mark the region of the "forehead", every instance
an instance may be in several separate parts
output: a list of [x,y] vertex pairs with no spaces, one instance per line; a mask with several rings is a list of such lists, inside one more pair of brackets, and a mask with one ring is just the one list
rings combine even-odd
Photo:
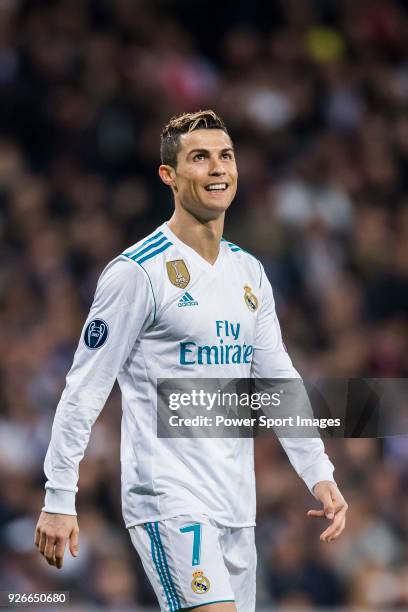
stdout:
[[187,153],[191,150],[195,149],[222,150],[228,148],[232,148],[232,142],[228,134],[226,134],[223,130],[217,129],[198,129],[180,136],[180,144],[179,153]]

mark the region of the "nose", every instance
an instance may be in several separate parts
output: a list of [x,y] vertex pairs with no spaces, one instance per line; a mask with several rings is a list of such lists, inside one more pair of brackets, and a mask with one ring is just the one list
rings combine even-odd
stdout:
[[211,161],[209,168],[209,174],[212,176],[221,176],[226,174],[224,173],[226,173],[221,160],[217,157],[216,158],[212,158]]

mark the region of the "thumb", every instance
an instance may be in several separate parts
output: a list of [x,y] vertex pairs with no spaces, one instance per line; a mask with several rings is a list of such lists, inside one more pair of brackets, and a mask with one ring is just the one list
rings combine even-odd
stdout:
[[324,508],[324,513],[327,519],[333,519],[334,517],[334,507],[333,502],[331,498],[331,496],[328,492],[328,494],[324,496],[323,500],[322,500]]
[[71,554],[73,557],[77,557],[78,553],[78,548],[79,532],[75,529],[71,534],[70,538],[70,542],[69,546]]

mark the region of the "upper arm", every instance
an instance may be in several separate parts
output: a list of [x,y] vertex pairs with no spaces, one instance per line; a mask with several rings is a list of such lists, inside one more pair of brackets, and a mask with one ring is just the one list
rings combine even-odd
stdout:
[[83,327],[72,367],[67,380],[69,388],[75,387],[81,394],[88,390],[97,395],[112,385],[120,369],[128,357],[142,329],[153,321],[154,307],[154,299],[149,281],[144,270],[132,261],[119,258],[110,263],[103,272],[98,282],[93,302],[87,318]]
[[252,376],[256,378],[297,378],[300,377],[294,367],[283,343],[281,331],[275,307],[275,303],[271,285],[261,265],[261,305],[257,320],[254,347],[254,354],[252,364]]

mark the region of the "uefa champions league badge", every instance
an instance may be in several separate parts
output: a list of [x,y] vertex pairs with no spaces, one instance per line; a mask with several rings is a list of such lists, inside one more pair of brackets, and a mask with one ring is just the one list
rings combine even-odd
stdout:
[[84,333],[84,342],[87,347],[92,350],[98,349],[104,345],[107,339],[109,330],[108,326],[106,322],[100,319],[93,319],[87,326]]
[[210,582],[206,576],[204,576],[204,572],[202,570],[198,570],[193,573],[193,579],[191,585],[193,591],[198,594],[204,594],[209,592],[210,586]]

